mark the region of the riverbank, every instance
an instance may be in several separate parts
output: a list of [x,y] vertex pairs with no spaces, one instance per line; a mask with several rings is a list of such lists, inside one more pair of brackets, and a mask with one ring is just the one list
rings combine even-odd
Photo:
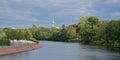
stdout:
[[0,46],[0,55],[4,55],[16,53],[27,51],[28,51],[40,48],[41,46],[41,44],[36,43],[32,41],[24,40],[10,40],[10,45],[8,46],[2,46],[4,45]]
[[41,43],[43,47],[39,49],[27,52],[20,53],[16,54],[12,54],[3,56],[0,56],[0,60],[120,60],[120,53],[112,51],[110,51],[101,46],[102,47],[96,46],[86,45],[79,43],[67,43],[63,42],[47,41],[40,41],[40,43]]
[[0,55],[5,55],[17,53],[28,51],[40,48],[41,46],[41,44],[28,44],[30,45],[20,46],[8,48],[0,48]]
[[28,45],[33,44],[35,44],[35,42],[27,40],[10,40],[10,45],[0,45],[0,48],[8,48],[20,46],[24,46],[30,44]]

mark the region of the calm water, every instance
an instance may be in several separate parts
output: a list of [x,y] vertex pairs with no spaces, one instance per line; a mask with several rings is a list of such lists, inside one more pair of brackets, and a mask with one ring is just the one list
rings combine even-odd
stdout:
[[31,50],[33,51],[19,53],[10,55],[2,56],[0,56],[0,60],[120,60],[120,53],[114,52],[109,51],[104,49],[105,48],[94,46],[82,45],[78,43],[70,43],[56,42],[44,41],[39,42],[42,44],[42,48],[35,50]]

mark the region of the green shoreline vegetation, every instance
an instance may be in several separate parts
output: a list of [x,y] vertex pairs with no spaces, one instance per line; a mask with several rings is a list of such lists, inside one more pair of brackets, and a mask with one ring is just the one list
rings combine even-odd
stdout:
[[50,28],[42,27],[34,25],[30,28],[24,29],[19,29],[5,28],[1,29],[0,34],[0,42],[3,41],[9,41],[7,42],[3,42],[8,44],[6,44],[0,43],[0,45],[10,45],[9,39],[10,40],[15,40],[13,39],[22,40],[20,39],[25,40],[30,40],[36,42],[38,42],[38,40],[56,41],[69,42],[79,42],[84,44],[99,45],[108,46],[106,47],[114,48],[115,44],[115,41],[120,48],[120,26],[119,28],[120,24],[120,20],[109,20],[111,21],[105,20],[107,21],[103,20],[100,20],[98,17],[94,16],[83,16],[79,19],[81,20],[76,24],[70,25],[68,26],[62,25],[62,28],[59,28],[59,29],[55,27]]

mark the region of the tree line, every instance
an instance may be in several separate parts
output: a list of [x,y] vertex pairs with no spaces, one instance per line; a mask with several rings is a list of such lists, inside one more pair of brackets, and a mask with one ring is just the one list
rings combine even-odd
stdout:
[[38,40],[43,40],[54,41],[71,42],[80,42],[86,44],[103,45],[109,46],[112,47],[114,46],[114,42],[116,42],[120,44],[120,26],[119,28],[120,24],[120,20],[109,20],[111,21],[107,20],[106,21],[104,20],[100,20],[98,17],[94,16],[83,16],[79,19],[81,20],[77,23],[72,25],[67,26],[63,25],[62,24],[62,28],[59,28],[59,29],[55,27],[50,28],[44,27],[42,27],[34,25],[30,28],[24,29],[17,29],[5,28],[1,30],[0,35],[0,41],[5,40],[3,41],[7,40],[7,41],[16,39],[17,40],[22,40],[20,39],[27,40],[35,41],[36,42]]
[[115,42],[118,42],[116,43],[120,44],[120,26],[119,28],[120,24],[120,20],[100,20],[98,17],[94,16],[83,16],[79,19],[81,20],[76,24],[71,25],[67,26],[63,25],[62,28],[59,29],[54,27],[50,28],[40,27],[35,26],[37,25],[33,25],[32,28],[29,29],[33,32],[32,33],[34,38],[38,40],[43,40],[56,41],[71,42],[80,42],[86,44],[102,45],[111,46],[109,47],[114,47]]
[[38,43],[37,39],[36,41],[34,37],[33,39],[33,36],[30,30],[28,29],[16,29],[8,28],[4,28],[0,30],[0,45],[10,45],[10,40],[18,40],[16,41],[23,40],[27,40],[32,41]]

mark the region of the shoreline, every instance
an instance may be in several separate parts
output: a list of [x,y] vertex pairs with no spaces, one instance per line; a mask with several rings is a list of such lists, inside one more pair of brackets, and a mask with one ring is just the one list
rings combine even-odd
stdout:
[[8,45],[0,45],[0,49],[3,48],[10,48],[19,46],[23,46],[28,45],[35,44],[37,43],[27,40],[10,40],[10,45],[6,46]]
[[5,55],[13,54],[22,52],[29,51],[43,47],[40,45],[42,44],[29,44],[31,45],[19,46],[7,48],[0,48],[0,56]]

